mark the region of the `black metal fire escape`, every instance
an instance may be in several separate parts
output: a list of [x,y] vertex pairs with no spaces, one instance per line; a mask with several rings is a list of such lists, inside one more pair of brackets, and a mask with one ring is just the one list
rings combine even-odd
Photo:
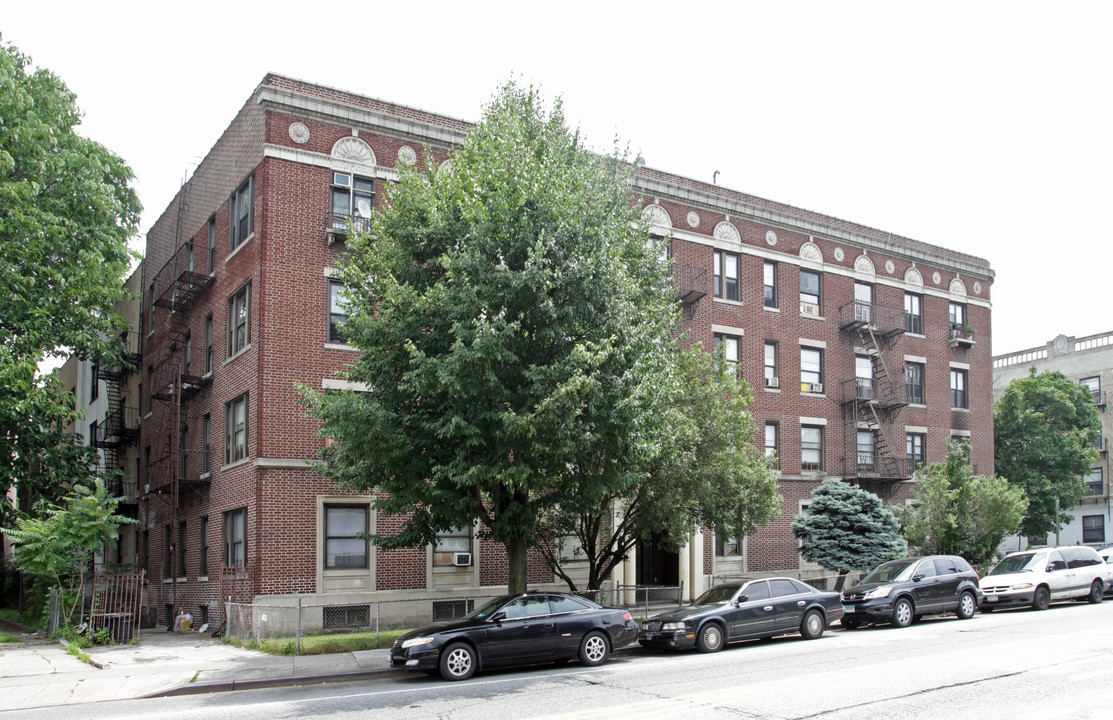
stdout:
[[124,331],[118,338],[120,348],[118,357],[110,362],[105,362],[97,366],[96,379],[106,383],[108,409],[104,418],[98,421],[93,428],[91,444],[102,452],[104,471],[120,471],[107,489],[112,495],[126,498],[120,507],[123,513],[133,516],[137,513],[138,477],[128,479],[127,468],[123,468],[122,457],[125,448],[139,439],[139,409],[138,404],[128,406],[123,387],[128,377],[138,370],[141,360],[140,337],[138,332]]
[[[844,478],[861,482],[890,482],[908,479],[911,475],[911,466],[899,438],[894,437],[897,414],[909,403],[908,390],[902,368],[892,368],[888,355],[893,343],[907,330],[907,316],[903,310],[860,300],[840,307],[839,329],[854,345],[857,353],[863,353],[871,359],[872,377],[849,380],[842,383],[841,394],[845,434],[845,461],[843,471]],[[867,447],[859,447],[858,434],[862,429],[872,433],[872,444]]]

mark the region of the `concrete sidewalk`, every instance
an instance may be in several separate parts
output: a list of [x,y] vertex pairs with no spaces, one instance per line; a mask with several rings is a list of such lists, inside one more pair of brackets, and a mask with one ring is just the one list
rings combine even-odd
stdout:
[[0,712],[31,708],[153,696],[224,691],[256,687],[279,686],[364,679],[395,671],[389,669],[386,649],[294,657],[273,656],[227,645],[199,633],[173,634],[158,629],[142,631],[139,644],[91,647],[84,650],[96,666],[74,657],[60,643],[47,643],[29,636],[26,643],[0,645]]

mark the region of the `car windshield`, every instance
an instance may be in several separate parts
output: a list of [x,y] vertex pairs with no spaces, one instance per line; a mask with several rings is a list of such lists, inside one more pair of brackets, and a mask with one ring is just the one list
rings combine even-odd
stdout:
[[861,580],[860,584],[904,581],[910,579],[912,571],[918,561],[914,559],[903,559],[887,562],[877,567]]
[[1021,553],[1023,554],[1011,555],[1004,558],[987,574],[994,575],[1030,571],[1038,556],[1038,553]]
[[714,587],[709,590],[699,597],[694,603],[694,605],[708,605],[723,604],[730,602],[741,586],[740,584],[727,584]]
[[463,619],[469,619],[484,620],[493,614],[505,604],[511,598],[503,595],[502,597],[494,598],[465,616]]

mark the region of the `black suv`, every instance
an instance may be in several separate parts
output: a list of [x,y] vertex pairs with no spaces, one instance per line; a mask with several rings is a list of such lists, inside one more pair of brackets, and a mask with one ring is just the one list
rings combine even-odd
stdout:
[[965,560],[957,556],[938,555],[929,557],[906,558],[883,563],[868,574],[856,585],[844,591],[842,599],[846,611],[840,623],[844,628],[854,629],[865,623],[878,623],[887,622],[897,627],[905,627],[925,615],[954,612],[959,619],[968,619],[973,616],[983,597],[979,584],[979,576]]

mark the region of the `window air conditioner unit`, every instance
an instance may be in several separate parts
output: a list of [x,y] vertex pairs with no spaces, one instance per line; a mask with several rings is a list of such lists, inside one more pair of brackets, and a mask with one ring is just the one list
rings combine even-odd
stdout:
[[765,380],[765,386],[771,388],[775,388],[779,387],[779,377],[766,377]]
[[823,393],[824,388],[822,383],[808,383],[808,392],[819,393]]
[[453,556],[453,565],[459,567],[466,567],[472,565],[472,554],[468,552],[456,552]]

